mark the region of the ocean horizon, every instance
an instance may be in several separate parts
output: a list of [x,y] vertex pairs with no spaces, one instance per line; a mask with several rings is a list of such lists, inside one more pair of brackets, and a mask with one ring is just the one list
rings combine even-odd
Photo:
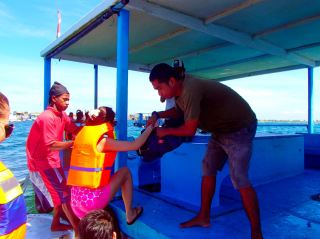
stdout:
[[[26,157],[25,148],[26,140],[33,122],[34,121],[29,120],[25,121],[19,121],[15,122],[15,128],[11,137],[6,140],[0,144],[0,160],[14,173],[15,177],[19,180],[23,180],[27,176],[28,172],[26,161]],[[294,134],[307,133],[307,129],[306,124],[292,124],[292,121],[286,122],[273,121],[271,122],[264,122],[263,124],[259,124],[257,129],[257,133],[269,134]],[[133,120],[128,120],[128,137],[133,137],[135,138],[139,136],[143,128],[137,127],[133,125]],[[33,213],[35,212],[33,204],[33,194],[32,187],[29,187],[25,194],[28,206],[28,212]],[[320,124],[315,124],[315,133],[320,133]]]
[[[19,179],[23,179],[27,174],[26,161],[25,150],[25,146],[26,140],[30,130],[30,128],[33,123],[30,119],[26,121],[18,121],[14,122],[15,128],[10,138],[9,138],[0,144],[0,159],[11,169],[12,169],[15,175]],[[294,134],[307,133],[307,125],[302,123],[300,124],[292,124],[293,121],[279,121],[261,122],[259,121],[257,133],[284,134]],[[133,137],[135,138],[139,136],[143,128],[134,126],[133,124],[133,120],[128,120],[128,137]],[[315,133],[320,133],[320,124],[315,124]]]

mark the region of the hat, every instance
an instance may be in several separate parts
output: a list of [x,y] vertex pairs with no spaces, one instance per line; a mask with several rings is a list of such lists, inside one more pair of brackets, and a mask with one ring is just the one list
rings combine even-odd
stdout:
[[58,96],[63,94],[65,93],[69,94],[69,93],[66,87],[59,83],[60,82],[55,81],[51,88],[50,87],[49,95],[50,97],[54,96]]

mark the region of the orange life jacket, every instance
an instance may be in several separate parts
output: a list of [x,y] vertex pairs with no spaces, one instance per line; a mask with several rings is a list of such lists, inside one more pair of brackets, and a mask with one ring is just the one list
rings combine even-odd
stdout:
[[106,153],[102,153],[97,150],[97,146],[101,138],[106,134],[109,138],[114,139],[114,133],[112,125],[108,123],[94,126],[84,126],[77,135],[75,139],[71,156],[70,169],[68,175],[67,184],[69,185],[86,187],[93,188],[98,188],[107,185],[109,181],[113,167],[114,161],[115,161],[116,153],[111,151]]

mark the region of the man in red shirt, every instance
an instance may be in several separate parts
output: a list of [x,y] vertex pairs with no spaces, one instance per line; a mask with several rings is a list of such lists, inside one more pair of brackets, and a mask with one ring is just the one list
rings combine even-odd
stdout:
[[[39,115],[32,126],[26,144],[27,163],[30,173],[30,178],[34,185],[48,200],[54,208],[53,220],[50,230],[55,231],[67,230],[73,228],[77,236],[78,219],[74,214],[70,206],[70,191],[66,184],[65,176],[60,161],[59,151],[73,147],[73,141],[63,141],[63,135],[64,131],[76,133],[78,128],[70,119],[64,111],[68,108],[70,96],[68,90],[58,82],[54,82],[49,92],[49,105],[46,110]],[[60,216],[63,211],[73,227],[60,223]]]

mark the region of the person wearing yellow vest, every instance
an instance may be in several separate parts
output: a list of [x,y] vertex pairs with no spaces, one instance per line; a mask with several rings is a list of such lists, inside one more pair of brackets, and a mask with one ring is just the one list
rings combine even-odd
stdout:
[[138,138],[131,142],[127,141],[117,141],[114,136],[114,132],[113,127],[115,114],[110,107],[99,107],[99,109],[89,113],[90,117],[86,124],[77,135],[75,139],[71,156],[70,169],[68,175],[67,184],[71,186],[71,206],[74,212],[79,218],[83,218],[86,214],[93,210],[105,208],[110,200],[114,197],[115,194],[121,187],[122,191],[122,195],[126,211],[126,220],[129,225],[133,224],[137,218],[143,213],[143,207],[132,207],[133,187],[131,173],[127,167],[121,168],[111,176],[111,173],[117,152],[124,151],[137,150],[146,140],[152,131],[154,126],[149,126]]
[[[17,180],[14,176],[12,172],[0,161],[0,239],[21,239],[25,238],[26,230],[26,218],[27,212],[22,190]],[[9,124],[9,117],[10,111],[9,102],[6,96],[0,92],[0,142],[4,141],[4,140],[10,136],[14,128],[13,124]]]

